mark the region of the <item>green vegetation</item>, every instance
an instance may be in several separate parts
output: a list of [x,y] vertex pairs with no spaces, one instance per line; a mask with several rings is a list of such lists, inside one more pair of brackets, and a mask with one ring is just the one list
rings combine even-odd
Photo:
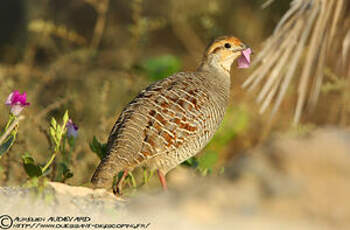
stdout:
[[150,79],[152,81],[160,80],[161,79],[171,75],[182,70],[182,64],[180,59],[174,56],[170,55],[164,55],[162,56],[156,57],[147,59],[147,60],[142,63],[142,68]]

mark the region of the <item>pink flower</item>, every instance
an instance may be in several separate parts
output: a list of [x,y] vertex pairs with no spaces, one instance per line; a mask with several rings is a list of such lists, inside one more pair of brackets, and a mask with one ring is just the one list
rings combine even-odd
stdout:
[[238,58],[237,62],[238,66],[238,68],[248,68],[250,65],[250,55],[252,52],[250,48],[249,48],[247,49],[246,49],[242,51],[242,55]]
[[72,137],[76,138],[78,134],[78,126],[76,124],[75,125],[71,119],[69,119],[66,125],[67,131],[67,135],[68,137]]
[[10,106],[11,110],[10,111],[13,115],[18,116],[24,108],[25,106],[29,106],[31,104],[26,101],[26,93],[21,94],[16,90],[9,95],[5,103],[5,105],[6,105]]

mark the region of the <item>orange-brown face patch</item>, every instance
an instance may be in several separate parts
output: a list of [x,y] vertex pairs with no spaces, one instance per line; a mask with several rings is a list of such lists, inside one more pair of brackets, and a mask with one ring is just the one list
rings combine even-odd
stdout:
[[211,44],[208,50],[207,54],[214,53],[221,49],[223,46],[224,48],[225,43],[229,43],[233,46],[235,46],[239,47],[241,43],[241,41],[235,37],[225,37],[220,39],[218,39]]

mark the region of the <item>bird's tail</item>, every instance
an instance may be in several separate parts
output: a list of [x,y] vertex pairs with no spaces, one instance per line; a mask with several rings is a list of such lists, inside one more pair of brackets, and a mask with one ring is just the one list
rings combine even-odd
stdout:
[[113,184],[113,181],[114,177],[118,175],[119,171],[123,170],[122,169],[118,169],[115,164],[111,164],[111,163],[105,160],[102,160],[96,170],[91,179],[91,183],[97,188],[111,188]]

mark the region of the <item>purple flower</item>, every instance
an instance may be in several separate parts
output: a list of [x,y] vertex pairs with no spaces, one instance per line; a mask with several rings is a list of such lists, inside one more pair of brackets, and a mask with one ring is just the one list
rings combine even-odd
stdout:
[[76,124],[75,125],[71,119],[69,119],[66,125],[67,131],[67,135],[68,137],[72,137],[76,138],[78,134],[78,126]]
[[29,106],[31,104],[26,101],[26,93],[21,94],[16,90],[9,95],[5,103],[5,105],[6,105],[10,106],[11,110],[10,111],[13,115],[18,116],[24,108],[25,106]]
[[248,68],[250,65],[250,55],[252,52],[250,48],[243,50],[241,56],[238,58],[237,62],[238,66],[238,68]]

